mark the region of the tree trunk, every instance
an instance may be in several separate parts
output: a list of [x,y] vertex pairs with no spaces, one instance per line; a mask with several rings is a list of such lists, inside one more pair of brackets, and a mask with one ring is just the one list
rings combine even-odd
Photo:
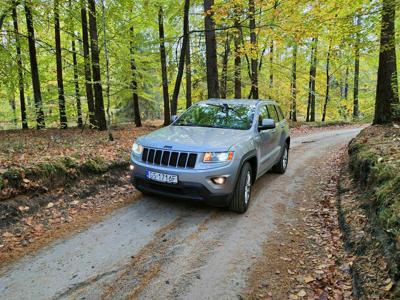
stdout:
[[[253,0],[249,0],[249,15],[250,25],[249,23],[250,29],[250,39],[252,46],[252,50],[256,52],[257,52],[257,39],[255,29],[256,29],[255,12],[255,1]],[[258,62],[257,58],[252,57],[251,60],[251,84],[252,82],[251,91],[251,96],[255,99],[259,99],[258,77]]]
[[9,101],[10,106],[13,112],[12,124],[13,123],[16,127],[17,125],[17,119],[16,106],[15,95],[13,90],[12,95]]
[[293,47],[292,69],[291,86],[292,109],[291,114],[291,119],[295,122],[297,122],[297,104],[296,100],[297,96],[297,53],[298,49],[297,42]]
[[114,139],[111,130],[111,125],[110,104],[110,69],[109,64],[110,66],[109,54],[107,44],[107,30],[106,17],[105,0],[101,0],[102,17],[103,37],[103,41],[104,53],[106,64],[106,91],[107,105],[106,109],[107,117],[107,125],[106,123],[108,133],[109,141],[113,141]]
[[230,51],[230,37],[228,32],[226,35],[226,37],[222,64],[222,68],[221,81],[220,85],[221,87],[221,91],[220,95],[222,99],[226,99],[227,97],[227,82],[228,66],[228,62]]
[[358,30],[356,35],[355,50],[354,74],[353,100],[353,120],[357,120],[359,116],[359,79],[360,57],[360,34],[359,32],[361,24],[361,20],[360,16],[357,15],[357,21]]
[[33,20],[31,11],[30,7],[31,3],[29,0],[25,0],[24,6],[26,17],[27,28],[30,60],[31,70],[31,74],[35,106],[36,119],[37,123],[37,129],[45,128],[45,123],[44,114],[42,108],[42,101],[39,75],[37,59],[36,55],[35,36],[33,24]]
[[92,64],[93,81],[95,100],[95,115],[96,127],[100,130],[107,130],[107,125],[105,116],[103,94],[101,81],[100,60],[99,56],[98,39],[97,24],[96,15],[95,0],[88,0],[89,8],[89,24],[91,44]]
[[184,10],[183,27],[183,37],[181,51],[179,60],[178,71],[176,80],[172,99],[171,104],[171,115],[176,115],[177,113],[178,100],[181,82],[182,80],[184,69],[186,50],[187,44],[188,46],[189,24],[189,16],[190,0],[185,0]]
[[88,33],[87,18],[87,14],[85,0],[82,0],[81,9],[82,34],[83,52],[84,59],[85,81],[86,99],[87,97],[88,110],[90,126],[92,129],[96,122],[95,119],[95,113],[93,93],[92,77],[90,65],[90,59],[89,40]]
[[327,107],[329,99],[330,87],[330,60],[332,43],[332,39],[331,38],[329,45],[327,56],[326,65],[326,92],[324,105],[323,110],[322,122],[325,122],[326,116]]
[[317,50],[318,38],[313,38],[312,41],[311,59],[310,70],[309,94],[308,100],[307,115],[306,121],[309,122],[314,122],[315,120],[315,97],[316,99],[315,90],[316,77],[317,57]]
[[349,70],[349,66],[348,68],[347,66],[345,75],[344,90],[344,99],[347,100],[348,100],[349,82],[348,84]]
[[269,84],[269,87],[270,91],[272,90],[273,86],[274,78],[273,69],[274,51],[274,42],[275,41],[271,40],[270,49],[270,55],[269,59],[270,67]]
[[58,101],[59,107],[60,129],[67,129],[67,118],[65,104],[65,100],[63,80],[62,60],[61,47],[60,29],[59,14],[59,0],[54,0],[54,23],[55,41],[56,63],[57,82],[58,88]]
[[21,56],[21,49],[19,35],[18,20],[16,8],[13,8],[12,13],[15,37],[16,45],[16,55],[18,71],[19,87],[20,107],[21,113],[21,117],[22,129],[28,129],[25,100],[23,69],[22,61]]
[[189,108],[192,104],[192,83],[191,64],[191,52],[190,41],[190,37],[188,36],[187,42],[186,55],[185,60],[186,58],[186,64],[185,62],[186,68],[186,108]]
[[79,86],[78,75],[78,69],[77,58],[75,42],[74,36],[71,42],[72,53],[73,63],[73,74],[74,80],[75,94],[77,109],[77,124],[78,128],[82,128],[83,126],[82,114],[81,103]]
[[392,121],[392,105],[399,102],[398,93],[397,73],[396,62],[395,30],[395,2],[390,0],[383,0],[382,18],[381,27],[380,49],[378,75],[375,110],[374,124],[390,124]]
[[161,66],[162,80],[163,90],[164,112],[164,126],[166,126],[170,124],[170,114],[169,97],[168,84],[167,63],[165,47],[165,36],[164,31],[163,14],[163,10],[161,6],[159,8],[158,18],[159,28],[160,50]]
[[219,88],[218,73],[217,52],[217,48],[215,30],[215,24],[213,18],[212,6],[214,5],[214,0],[204,0],[204,11],[206,15],[205,20],[205,32],[206,54],[207,80],[208,94],[208,98],[219,98]]
[[132,26],[130,29],[131,34],[130,43],[130,53],[131,57],[130,64],[131,62],[132,80],[131,84],[132,90],[133,105],[134,113],[134,119],[136,127],[140,127],[142,126],[139,105],[139,98],[137,92],[137,82],[136,78],[137,76],[137,72],[136,65],[134,57],[134,29]]
[[234,76],[235,96],[233,96],[237,99],[242,99],[241,86],[241,64],[240,43],[240,34],[241,30],[239,21],[238,17],[235,17],[235,25],[234,25],[236,30],[234,38],[235,55],[234,66],[235,64]]

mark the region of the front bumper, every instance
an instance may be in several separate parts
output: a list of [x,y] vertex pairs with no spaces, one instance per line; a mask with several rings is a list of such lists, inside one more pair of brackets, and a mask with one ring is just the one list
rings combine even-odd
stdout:
[[[132,160],[131,164],[135,167],[131,175],[131,180],[135,187],[140,191],[152,193],[168,197],[207,202],[214,205],[223,206],[228,205],[236,183],[236,167],[235,163],[208,169],[196,169],[174,168],[150,164],[146,164],[140,161]],[[147,170],[155,172],[170,174],[178,176],[178,184],[168,184],[156,182],[148,179],[145,174]],[[222,185],[217,185],[212,182],[211,177],[222,176],[226,177],[226,182]]]

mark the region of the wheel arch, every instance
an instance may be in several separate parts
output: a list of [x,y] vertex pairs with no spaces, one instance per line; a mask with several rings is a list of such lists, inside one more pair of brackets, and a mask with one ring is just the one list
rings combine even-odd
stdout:
[[285,141],[285,142],[288,146],[289,149],[290,147],[291,140],[290,136],[288,136]]

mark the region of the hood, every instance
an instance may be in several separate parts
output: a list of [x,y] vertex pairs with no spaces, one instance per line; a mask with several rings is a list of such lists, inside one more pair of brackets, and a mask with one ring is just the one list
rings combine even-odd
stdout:
[[250,130],[241,130],[199,127],[177,126],[170,125],[170,126],[160,129],[138,139],[139,143],[146,147],[160,148],[169,147],[173,150],[202,152],[213,151],[227,151],[232,146],[243,140],[249,139],[251,135]]

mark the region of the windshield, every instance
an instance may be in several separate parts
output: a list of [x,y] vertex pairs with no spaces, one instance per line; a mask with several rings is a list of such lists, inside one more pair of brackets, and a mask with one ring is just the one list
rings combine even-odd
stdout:
[[247,130],[251,128],[254,116],[255,106],[253,105],[243,105],[221,104],[203,103],[194,106],[183,114],[174,124],[176,126],[189,126],[204,127],[223,128],[232,129]]

